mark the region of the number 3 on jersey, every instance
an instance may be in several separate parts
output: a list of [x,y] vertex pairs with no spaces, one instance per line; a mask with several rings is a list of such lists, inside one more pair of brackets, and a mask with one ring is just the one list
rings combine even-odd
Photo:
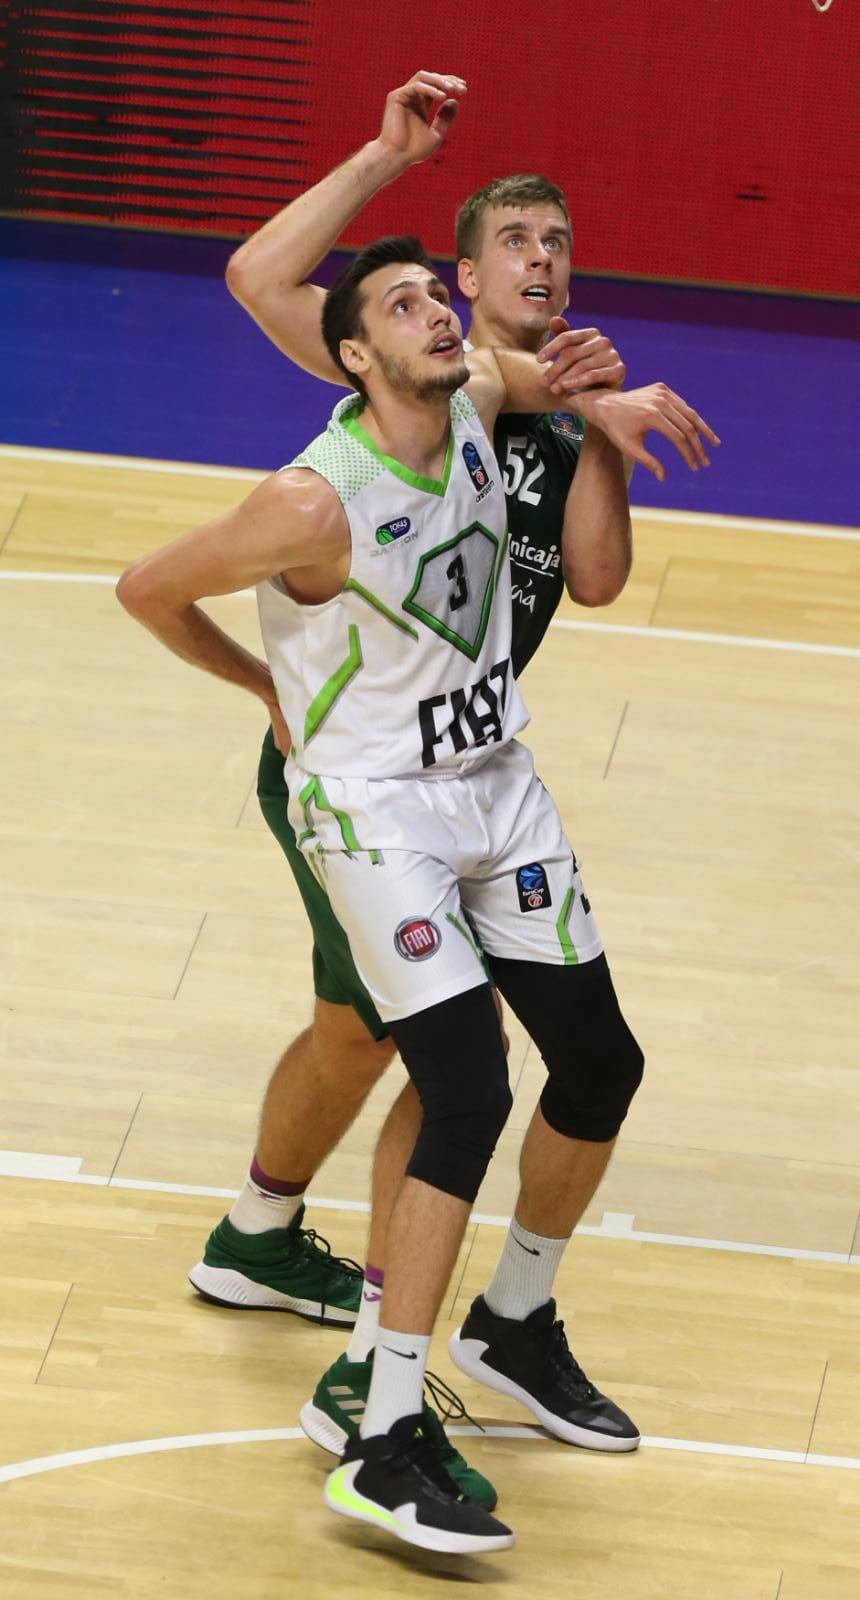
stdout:
[[491,612],[497,569],[503,558],[505,541],[501,544],[496,534],[476,520],[453,538],[420,556],[410,592],[402,602],[403,609],[475,661],[480,653]]
[[455,586],[449,600],[450,612],[456,611],[469,602],[469,593],[463,556],[457,555],[447,569],[446,576]]
[[[534,486],[546,473],[545,463],[541,460],[536,443],[525,436],[510,435],[508,439],[507,456],[503,469],[504,488],[507,495],[515,495],[520,502],[535,506],[540,504],[542,490],[535,490]],[[525,467],[536,461],[527,473]]]

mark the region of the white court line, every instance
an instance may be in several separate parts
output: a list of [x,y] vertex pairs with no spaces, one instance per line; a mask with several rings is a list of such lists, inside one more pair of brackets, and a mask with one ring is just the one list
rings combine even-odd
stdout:
[[860,658],[860,648],[772,638],[712,633],[701,631],[663,628],[654,626],[627,625],[554,618],[549,627],[570,631],[578,631],[685,642],[847,658]]
[[134,458],[30,447],[0,446],[0,458],[18,459],[28,461],[45,461],[82,467],[99,467],[197,477],[208,477],[257,483],[269,475],[266,470],[231,468],[200,463],[184,463],[143,458]]
[[[599,1226],[579,1224],[574,1232],[581,1236],[614,1240],[800,1260],[818,1261],[851,1266],[860,1264],[860,1255],[771,1244],[668,1234],[634,1229],[630,1215],[606,1211]],[[125,1190],[234,1200],[238,1195],[238,1189],[149,1180],[63,1173],[51,1170],[39,1171],[19,1170],[10,1175],[44,1181],[60,1181]],[[308,1195],[305,1202],[311,1207],[369,1215],[371,1205],[366,1201]],[[511,1216],[473,1212],[470,1217],[470,1223],[508,1229]],[[43,1158],[32,1155],[28,1160],[34,1164]]]
[[82,1158],[75,1157],[0,1149],[0,1176],[10,1176],[61,1180],[79,1177]]
[[[53,462],[84,467],[100,467],[198,477],[212,477],[227,480],[259,482],[269,474],[264,470],[234,468],[196,463],[187,463],[18,446],[0,446],[0,458]],[[860,530],[847,527],[693,511],[634,506],[630,508],[634,517],[644,520],[736,530],[740,532],[752,530],[801,537],[826,538],[860,543]]]
[[[860,658],[860,647],[841,646],[810,642],[663,628],[653,626],[629,625],[555,618],[550,623],[551,628],[563,630],[700,644],[705,644],[854,659]],[[0,570],[0,581],[17,582],[94,584],[115,585],[118,579],[114,575]],[[255,590],[249,589],[235,592],[241,596],[255,598]]]
[[[71,1467],[150,1454],[223,1445],[293,1441],[306,1438],[301,1428],[227,1431],[167,1437],[100,1446],[32,1458],[0,1466],[0,1484]],[[642,1436],[641,1446],[646,1450],[661,1449],[677,1452],[847,1470],[860,1470],[860,1459],[713,1442]],[[485,1427],[458,1425],[446,1429],[453,1436],[513,1438],[549,1443],[558,1443],[537,1428],[499,1425]]]
[[14,582],[56,582],[78,584],[116,585],[119,575],[110,575],[91,573],[63,573],[43,571],[29,572],[25,571],[3,570],[0,574],[1,581]]
[[700,526],[711,529],[742,532],[750,531],[783,535],[860,542],[860,531],[850,527],[747,517],[737,515],[676,510],[631,506],[631,515],[638,520]]

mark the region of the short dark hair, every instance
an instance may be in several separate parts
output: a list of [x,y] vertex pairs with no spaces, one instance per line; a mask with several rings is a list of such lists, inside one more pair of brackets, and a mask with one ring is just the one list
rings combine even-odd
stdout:
[[362,319],[363,301],[361,286],[367,276],[385,266],[397,263],[416,263],[433,272],[434,268],[421,241],[416,236],[387,236],[377,240],[361,250],[341,273],[327,293],[323,306],[322,321],[323,338],[330,355],[352,386],[363,396],[367,394],[362,381],[345,367],[340,354],[341,340],[366,336]]
[[551,203],[558,207],[570,228],[570,220],[564,193],[555,183],[540,174],[515,174],[508,177],[493,180],[469,196],[460,207],[456,216],[455,229],[457,259],[477,259],[481,247],[485,214],[489,209],[507,206]]

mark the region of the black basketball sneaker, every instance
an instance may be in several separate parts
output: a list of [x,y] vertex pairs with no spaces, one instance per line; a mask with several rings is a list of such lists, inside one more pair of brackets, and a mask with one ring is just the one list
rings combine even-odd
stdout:
[[474,1301],[464,1322],[449,1340],[449,1352],[455,1365],[474,1380],[521,1402],[549,1433],[567,1442],[600,1451],[617,1452],[636,1450],[641,1440],[635,1424],[612,1400],[600,1393],[588,1379],[569,1349],[562,1321],[556,1319],[556,1303],[552,1298],[521,1322],[494,1315],[481,1295]]
[[475,1554],[507,1549],[514,1543],[514,1533],[476,1502],[460,1493],[441,1461],[436,1436],[425,1431],[421,1413],[399,1419],[386,1434],[363,1438],[357,1433],[345,1441],[341,1462],[327,1478],[324,1493],[325,1503],[336,1512],[380,1528],[415,1546],[444,1553]]

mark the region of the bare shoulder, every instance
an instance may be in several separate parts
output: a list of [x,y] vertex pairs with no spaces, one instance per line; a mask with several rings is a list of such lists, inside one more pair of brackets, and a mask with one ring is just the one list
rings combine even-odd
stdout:
[[349,525],[342,501],[330,483],[318,473],[309,468],[289,466],[269,476],[253,493],[246,503],[247,510],[264,525],[284,551],[284,566],[300,564],[311,552],[316,562],[337,559],[350,545]]
[[463,389],[477,410],[485,431],[491,434],[505,398],[505,384],[493,350],[489,348],[479,348],[467,352],[465,358],[470,377]]

